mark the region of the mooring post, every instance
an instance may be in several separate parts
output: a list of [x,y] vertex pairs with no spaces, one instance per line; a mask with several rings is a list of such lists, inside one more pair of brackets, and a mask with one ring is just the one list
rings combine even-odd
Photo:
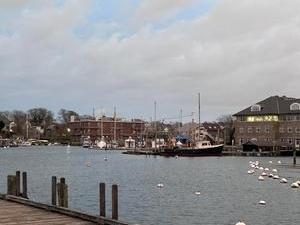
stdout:
[[20,196],[21,191],[20,188],[21,182],[20,171],[16,171],[16,196]]
[[7,178],[7,194],[10,195],[16,195],[16,176],[12,175],[8,175]]
[[99,187],[100,191],[99,195],[100,199],[100,216],[105,217],[106,215],[106,206],[105,191],[105,183],[100,183]]
[[56,205],[57,203],[57,180],[56,176],[52,176],[52,205]]
[[27,187],[27,174],[28,173],[24,172],[22,174],[22,196],[23,198],[27,198],[28,200]]
[[115,183],[113,186],[112,184],[112,219],[117,220],[118,220],[118,187]]
[[57,184],[58,196],[58,200],[59,206],[67,208],[68,206],[68,187],[65,182],[65,178],[61,177],[63,178],[60,178],[60,183]]
[[294,148],[293,151],[293,164],[295,167],[296,163],[296,148]]

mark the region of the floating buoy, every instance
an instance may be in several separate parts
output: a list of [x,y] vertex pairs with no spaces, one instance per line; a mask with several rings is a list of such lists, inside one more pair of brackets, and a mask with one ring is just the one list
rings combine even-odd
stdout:
[[90,162],[86,162],[86,166],[89,167],[91,166],[91,163]]
[[259,203],[261,205],[266,205],[266,202],[262,200],[260,200]]
[[280,160],[276,163],[281,164],[281,161]]
[[278,172],[277,169],[273,169],[272,172],[277,173]]
[[259,167],[259,170],[264,170],[264,168],[263,167]]
[[253,170],[250,170],[246,173],[251,174],[252,174],[256,171]]
[[269,168],[266,168],[263,170],[268,171],[269,171]]
[[158,188],[163,188],[164,186],[164,184],[160,183],[158,184],[157,185]]
[[261,176],[267,176],[267,173],[263,172],[262,172]]
[[253,162],[251,161],[249,161],[249,164],[253,164]]
[[279,179],[279,176],[278,175],[274,175],[273,178],[274,179]]
[[268,176],[268,177],[273,178],[274,176],[271,172]]
[[259,166],[257,165],[259,165],[259,161],[255,161],[255,165]]
[[259,169],[259,166],[255,166],[255,169]]
[[280,183],[287,183],[287,179],[283,178],[280,180]]
[[106,157],[105,156],[104,161],[108,161],[108,158]]
[[268,162],[271,164],[274,162],[270,161]]
[[176,155],[175,158],[178,158],[178,155]]
[[201,194],[200,191],[196,191],[195,194],[196,195],[200,195]]
[[263,176],[259,176],[258,179],[260,181],[264,181],[264,177]]
[[296,182],[295,182],[291,184],[291,188],[299,188],[300,187],[298,183]]
[[243,222],[239,221],[239,222],[234,225],[247,225]]
[[295,184],[296,182],[299,186],[300,188],[300,181],[296,181]]
[[255,168],[255,165],[253,164],[252,163],[250,167],[252,168]]

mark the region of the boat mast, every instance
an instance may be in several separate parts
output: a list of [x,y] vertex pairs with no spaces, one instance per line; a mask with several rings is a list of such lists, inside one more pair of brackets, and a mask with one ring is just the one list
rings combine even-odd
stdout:
[[116,107],[114,107],[114,145],[116,142]]
[[200,104],[200,93],[198,93],[198,114],[199,118],[197,119],[199,119],[198,124],[199,122],[199,129],[201,126],[201,117]]
[[157,125],[156,116],[157,104],[155,100],[154,105],[154,121],[155,125],[154,123],[155,127],[155,143],[154,141],[155,145],[155,152],[157,149]]

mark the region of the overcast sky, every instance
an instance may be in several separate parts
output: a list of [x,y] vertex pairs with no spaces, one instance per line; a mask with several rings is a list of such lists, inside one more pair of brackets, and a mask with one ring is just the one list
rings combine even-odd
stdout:
[[299,87],[300,81],[300,0],[137,0],[48,0],[0,0],[0,111],[16,109],[27,110],[37,106],[45,107],[56,112],[61,108],[71,109],[83,114],[92,114],[92,109],[105,109],[106,114],[111,114],[115,105],[121,115],[127,117],[141,117],[148,120],[153,114],[153,102],[157,101],[158,118],[167,117],[177,117],[182,107],[184,115],[197,111],[197,93],[201,91],[201,120],[214,120],[220,115],[234,113],[250,105],[271,95],[283,95],[300,97]]

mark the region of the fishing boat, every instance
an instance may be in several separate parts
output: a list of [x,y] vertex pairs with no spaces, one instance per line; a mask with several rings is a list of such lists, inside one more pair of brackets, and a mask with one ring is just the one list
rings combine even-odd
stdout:
[[193,156],[191,157],[198,156],[221,156],[222,154],[223,149],[224,145],[222,144],[214,144],[214,141],[215,142],[211,136],[203,126],[201,126],[200,111],[200,92],[198,95],[198,100],[199,120],[198,127],[195,128],[192,133],[192,138],[185,137],[185,138],[180,137],[176,138],[176,143],[174,147],[167,148],[163,148],[160,152],[160,155],[165,156]]
[[224,145],[222,144],[212,145],[210,141],[202,140],[204,141],[199,141],[197,142],[195,147],[186,147],[179,145],[176,146],[172,148],[166,148],[161,150],[160,155],[165,156],[189,156],[193,157],[198,156],[221,156],[222,154],[223,149]]

